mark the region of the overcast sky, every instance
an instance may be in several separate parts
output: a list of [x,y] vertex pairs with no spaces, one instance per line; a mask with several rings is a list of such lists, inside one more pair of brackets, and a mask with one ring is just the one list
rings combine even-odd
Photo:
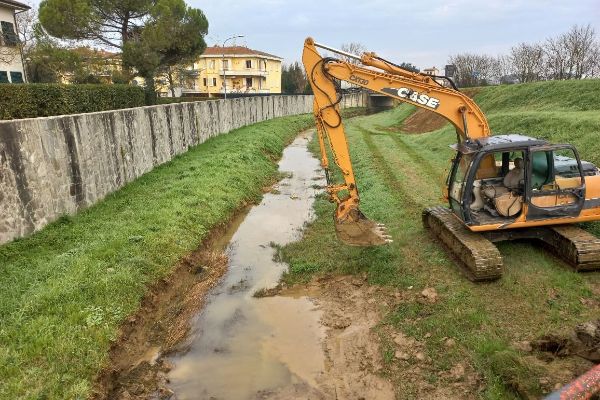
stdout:
[[421,68],[433,66],[443,67],[449,55],[465,51],[496,55],[507,52],[511,46],[523,41],[534,42],[565,32],[574,24],[592,24],[600,37],[600,0],[458,0],[446,1],[424,0],[235,0],[186,0],[188,4],[203,10],[208,18],[210,26],[207,44],[214,45],[233,35],[245,35],[245,39],[239,39],[236,43],[284,57],[286,63],[299,60],[304,38],[311,35],[319,42],[335,47],[347,42],[358,42],[382,56],[397,62],[410,62]]

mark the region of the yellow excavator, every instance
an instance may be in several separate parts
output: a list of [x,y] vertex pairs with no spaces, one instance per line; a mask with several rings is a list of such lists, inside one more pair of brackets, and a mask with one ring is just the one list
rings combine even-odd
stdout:
[[[326,173],[328,193],[332,202],[337,204],[334,216],[336,232],[341,241],[354,246],[382,245],[391,242],[385,226],[371,221],[359,209],[360,199],[351,161],[339,105],[342,98],[340,81],[345,81],[357,86],[439,114],[456,128],[457,142],[452,147],[455,151],[444,194],[449,207],[436,206],[423,211],[423,224],[447,249],[473,281],[495,280],[502,275],[502,257],[493,242],[518,239],[538,239],[578,271],[600,269],[600,240],[573,223],[600,220],[600,171],[595,165],[581,160],[576,149],[570,144],[551,144],[547,141],[518,134],[492,135],[485,115],[472,99],[457,89],[452,80],[443,76],[433,76],[409,71],[370,52],[355,55],[315,42],[311,37],[305,40],[302,60],[314,95],[314,113],[321,153],[321,163]],[[334,176],[330,173],[327,146],[343,177],[343,182],[334,182]],[[321,56],[317,48],[341,55],[343,59]]]

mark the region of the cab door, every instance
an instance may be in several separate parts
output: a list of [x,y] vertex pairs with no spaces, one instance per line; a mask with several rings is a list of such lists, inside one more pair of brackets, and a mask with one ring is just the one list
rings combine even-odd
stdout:
[[465,221],[464,203],[465,187],[469,172],[473,159],[472,155],[459,152],[457,152],[453,161],[453,165],[447,181],[448,199],[451,208],[458,217],[463,221]]
[[575,217],[579,215],[585,202],[585,181],[579,156],[575,148],[569,145],[545,145],[531,148],[528,154],[526,200],[528,205],[527,220],[535,220],[570,217]]

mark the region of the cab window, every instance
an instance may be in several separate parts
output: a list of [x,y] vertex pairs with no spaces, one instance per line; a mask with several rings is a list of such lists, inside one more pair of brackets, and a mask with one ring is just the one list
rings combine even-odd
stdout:
[[537,151],[532,153],[531,185],[534,194],[542,192],[579,188],[583,186],[582,174],[580,170],[574,150],[569,148],[546,151]]

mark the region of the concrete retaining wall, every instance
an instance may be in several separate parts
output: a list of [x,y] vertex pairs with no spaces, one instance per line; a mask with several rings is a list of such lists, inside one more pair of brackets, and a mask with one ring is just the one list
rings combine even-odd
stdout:
[[[86,114],[8,121],[0,121],[0,244],[24,236],[67,214],[72,214],[95,203],[148,171],[212,137],[246,125],[278,117],[312,112],[312,96],[269,96],[175,104]],[[365,101],[361,94],[344,96],[342,107],[365,106]]]

